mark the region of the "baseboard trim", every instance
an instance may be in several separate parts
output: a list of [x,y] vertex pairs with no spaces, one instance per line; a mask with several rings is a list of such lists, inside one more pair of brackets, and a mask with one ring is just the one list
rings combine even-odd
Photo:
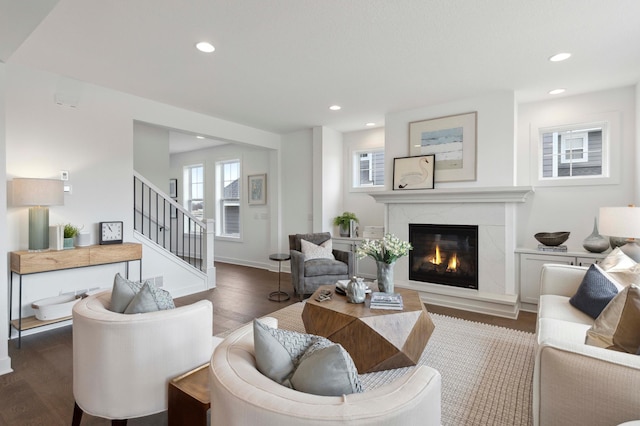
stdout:
[[0,376],[3,375],[13,372],[13,370],[11,367],[11,359],[10,357],[6,357],[1,359],[0,360]]
[[517,319],[520,308],[517,295],[504,295],[484,293],[466,289],[431,289],[426,286],[413,285],[409,283],[396,284],[399,287],[415,290],[419,292],[421,299],[424,303],[473,312],[507,318],[512,319]]

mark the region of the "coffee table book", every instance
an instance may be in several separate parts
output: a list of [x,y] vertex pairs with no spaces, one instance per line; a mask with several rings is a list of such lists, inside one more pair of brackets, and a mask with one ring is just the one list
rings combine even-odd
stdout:
[[393,293],[373,292],[371,295],[370,305],[370,309],[380,309],[401,310],[404,308],[402,297],[399,293]]

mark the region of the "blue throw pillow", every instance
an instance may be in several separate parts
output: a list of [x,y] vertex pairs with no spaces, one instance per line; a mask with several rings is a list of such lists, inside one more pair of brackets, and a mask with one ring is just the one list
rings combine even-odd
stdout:
[[592,264],[586,273],[576,293],[570,299],[570,304],[593,318],[597,318],[607,305],[618,293],[624,287],[608,276],[598,265]]

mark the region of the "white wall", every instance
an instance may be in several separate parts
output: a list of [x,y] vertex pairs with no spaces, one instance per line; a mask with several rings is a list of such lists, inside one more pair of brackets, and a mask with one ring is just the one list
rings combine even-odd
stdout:
[[[364,226],[383,226],[384,222],[384,205],[376,202],[368,193],[375,190],[352,189],[353,162],[353,154],[358,151],[369,150],[380,148],[384,149],[385,143],[385,131],[384,127],[343,133],[343,168],[344,172],[343,187],[344,194],[343,201],[343,210],[355,213],[359,220],[360,236],[362,236]],[[393,168],[385,170],[385,177],[393,172]],[[338,229],[334,226],[333,234],[338,235]]]
[[169,151],[170,135],[168,129],[155,126],[151,126],[144,123],[136,122],[133,125],[133,139],[134,143],[133,150],[134,170],[142,175],[165,193],[169,194],[169,178],[174,176],[169,176]]
[[282,163],[282,189],[281,193],[282,205],[283,238],[285,242],[286,252],[288,249],[287,235],[299,233],[309,233],[313,231],[313,167],[314,163],[313,152],[313,131],[308,129],[288,134],[283,136],[281,153]]
[[314,192],[313,197],[314,213],[313,232],[331,232],[334,227],[332,222],[335,217],[342,213],[343,197],[343,146],[342,133],[326,127],[316,127],[314,131],[314,156],[313,160],[314,174]]
[[[0,62],[0,177],[6,182],[6,138],[5,117],[6,67],[4,63]],[[7,262],[0,262],[0,319],[0,342],[7,342],[8,336],[8,326],[4,319],[8,318],[7,289]],[[8,354],[8,346],[5,344],[0,344],[0,375],[11,372],[11,363]],[[6,218],[6,185],[2,184],[0,187],[0,218]],[[0,253],[5,254],[4,259],[7,259],[6,254],[8,250],[7,245],[8,243],[5,237],[0,240]],[[7,225],[6,220],[0,220],[0,235],[7,235]]]
[[[393,170],[393,158],[409,156],[409,123],[411,122],[477,111],[477,179],[473,181],[437,183],[435,188],[468,187],[488,187],[513,186],[515,179],[514,151],[515,115],[515,99],[512,91],[498,91],[482,97],[465,99],[444,104],[387,114],[385,120],[385,170]],[[388,190],[392,189],[392,173],[385,173],[385,183]]]
[[[272,149],[280,149],[280,135],[271,133],[159,103],[86,83],[76,82],[79,97],[78,108],[60,107],[53,102],[61,76],[15,65],[3,65],[6,70],[6,155],[7,179],[15,177],[58,177],[60,170],[68,170],[74,194],[65,196],[65,205],[50,208],[50,223],[71,222],[91,231],[93,243],[97,241],[97,223],[106,220],[124,220],[126,241],[133,241],[132,175],[133,171],[133,122],[139,121]],[[32,275],[24,279],[23,315],[31,315],[30,302],[68,291],[97,286],[110,287],[116,271],[123,271],[124,266],[111,265],[45,274]],[[1,243],[7,251],[27,249],[27,208],[9,206],[6,215],[6,236]],[[155,276],[163,271],[163,265],[146,260],[143,264],[143,277]],[[0,275],[0,306],[7,306],[8,291],[4,272]],[[181,287],[190,288],[190,282],[164,282],[165,288],[179,293]],[[130,271],[133,277],[138,277],[138,267],[134,263]],[[9,329],[3,314],[0,326]],[[254,170],[264,170],[256,166]]]
[[[171,155],[170,166],[170,175],[179,177],[179,201],[183,203],[182,172],[184,167],[196,164],[203,164],[205,169],[205,218],[214,218],[216,198],[215,189],[217,184],[216,167],[216,162],[237,159],[241,161],[241,239],[235,239],[220,237],[216,237],[215,248],[215,260],[224,262],[264,268],[268,268],[270,264],[268,258],[271,248],[271,238],[272,232],[278,229],[271,226],[271,218],[278,216],[277,205],[277,195],[275,183],[280,179],[277,164],[272,170],[271,154],[273,150],[253,147],[242,144],[228,144],[219,147]],[[247,191],[248,175],[267,173],[267,205],[248,205]]]
[[636,129],[635,136],[635,168],[636,170],[634,182],[635,186],[634,191],[634,197],[635,205],[640,206],[640,172],[638,169],[638,165],[640,165],[640,100],[640,96],[637,95],[640,94],[640,82],[635,87],[635,97],[636,101],[635,106],[635,125]]
[[598,215],[599,206],[625,206],[638,200],[636,182],[637,178],[636,155],[636,88],[631,86],[604,91],[534,103],[520,104],[518,110],[518,131],[517,136],[518,168],[517,185],[530,185],[534,180],[535,171],[530,164],[531,146],[538,144],[535,139],[536,129],[541,125],[563,123],[569,124],[583,122],[587,119],[597,117],[603,113],[618,113],[620,118],[620,128],[616,130],[611,144],[616,145],[621,153],[617,162],[611,165],[621,172],[619,183],[607,185],[536,187],[534,195],[523,205],[519,205],[517,213],[518,227],[517,243],[519,247],[536,248],[538,244],[533,235],[538,232],[568,231],[572,233],[566,244],[570,250],[583,250],[582,242],[592,231],[594,218]]

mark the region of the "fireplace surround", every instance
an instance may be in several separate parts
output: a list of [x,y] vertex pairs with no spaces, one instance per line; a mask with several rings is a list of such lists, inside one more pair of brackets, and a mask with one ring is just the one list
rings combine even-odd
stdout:
[[478,226],[478,283],[476,289],[414,280],[409,275],[409,256],[398,260],[395,270],[395,286],[417,290],[427,303],[511,318],[516,318],[519,310],[519,290],[517,286],[515,254],[516,244],[516,206],[525,202],[528,195],[533,192],[533,187],[478,187],[474,188],[437,188],[433,190],[393,191],[383,191],[369,194],[378,202],[385,205],[385,230],[404,240],[409,240],[409,224],[469,225]]

